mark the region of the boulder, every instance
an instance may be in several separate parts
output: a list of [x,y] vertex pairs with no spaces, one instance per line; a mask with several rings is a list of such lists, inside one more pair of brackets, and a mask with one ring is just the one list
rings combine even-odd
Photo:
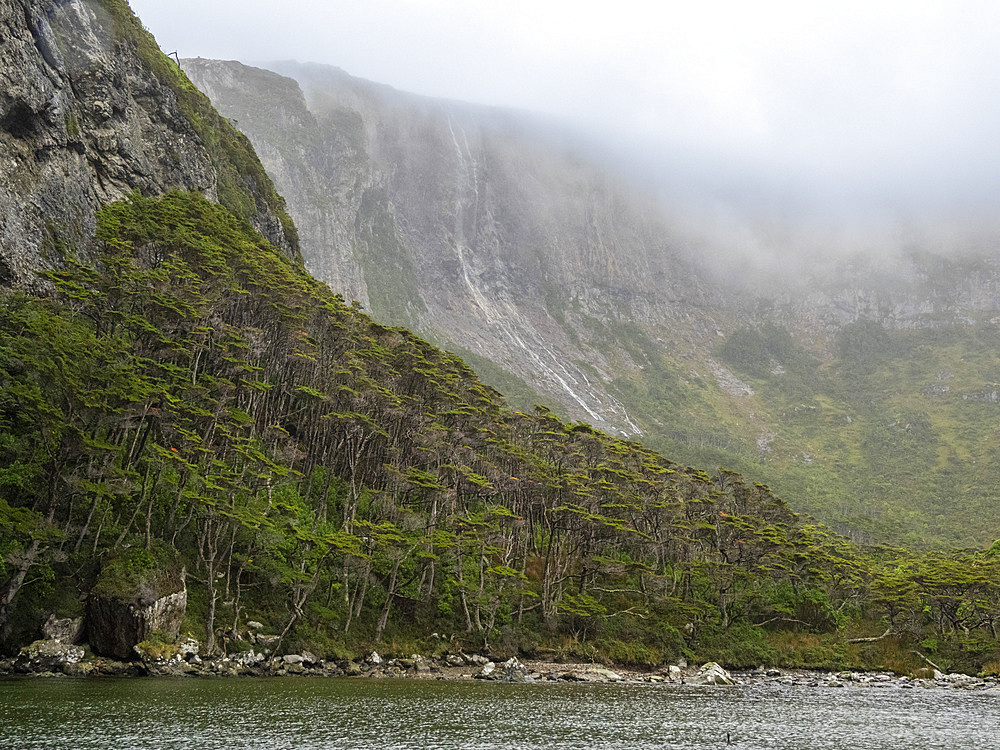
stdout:
[[42,626],[42,632],[46,640],[54,640],[70,644],[78,644],[82,638],[84,627],[83,617],[73,618],[58,618],[53,612]]
[[125,660],[132,658],[134,654],[134,647],[156,631],[174,637],[178,635],[187,604],[186,588],[146,603],[142,600],[124,601],[111,598],[93,597],[88,601],[88,639],[95,652]]
[[734,681],[731,675],[723,668],[718,664],[714,662],[709,662],[702,666],[693,680],[694,684],[715,685],[733,685]]
[[97,653],[125,660],[135,658],[134,647],[157,633],[160,640],[177,638],[187,605],[187,594],[184,569],[176,560],[172,550],[149,550],[131,548],[105,566],[88,598],[86,617],[88,640],[93,650]]
[[623,677],[619,674],[610,670],[602,668],[591,668],[587,671],[592,675],[593,675],[601,681],[612,682],[618,682],[623,680]]
[[231,658],[232,662],[237,665],[243,667],[250,667],[258,665],[265,661],[265,656],[261,653],[256,653],[252,650],[248,651],[242,652],[233,655]]
[[422,655],[412,654],[410,660],[412,665],[412,669],[417,672],[430,672],[430,665],[427,660]]
[[487,661],[475,676],[476,679],[493,679],[493,674],[495,670],[496,666],[493,662]]
[[372,651],[370,655],[366,659],[367,663],[373,666],[378,666],[382,664],[382,658],[376,651]]
[[115,660],[99,659],[94,662],[95,673],[104,676],[133,676],[137,674],[137,669],[134,664]]
[[510,682],[522,682],[526,681],[526,675],[524,665],[520,663],[516,657],[512,657],[499,666],[495,678]]
[[96,669],[95,665],[90,662],[83,661],[75,663],[67,664],[63,667],[64,673],[72,677],[86,677],[91,675]]
[[22,673],[64,672],[69,667],[80,662],[85,654],[83,647],[55,640],[48,640],[38,640],[22,648],[15,662],[15,670]]

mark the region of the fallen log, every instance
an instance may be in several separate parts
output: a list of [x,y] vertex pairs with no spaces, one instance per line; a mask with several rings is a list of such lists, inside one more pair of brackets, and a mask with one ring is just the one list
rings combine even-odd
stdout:
[[887,637],[891,634],[892,630],[891,626],[880,636],[849,639],[846,641],[853,644],[860,643],[877,642]]

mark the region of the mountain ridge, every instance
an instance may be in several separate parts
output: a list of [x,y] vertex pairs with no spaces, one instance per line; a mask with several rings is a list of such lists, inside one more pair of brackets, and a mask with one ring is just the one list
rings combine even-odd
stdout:
[[6,157],[0,163],[0,280],[9,285],[35,285],[34,271],[57,260],[61,245],[85,250],[95,233],[94,211],[102,203],[123,198],[136,189],[156,195],[172,188],[197,190],[228,206],[291,255],[298,252],[297,240],[279,196],[254,155],[249,142],[224,121],[159,48],[122,0],[78,0],[56,3],[4,0],[0,10],[9,22],[0,46],[0,147]]

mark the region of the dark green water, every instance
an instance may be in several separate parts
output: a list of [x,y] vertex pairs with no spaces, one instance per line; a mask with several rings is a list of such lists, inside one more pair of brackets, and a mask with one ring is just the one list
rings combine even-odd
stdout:
[[848,687],[840,689],[762,685],[731,688],[641,685],[516,685],[427,681],[288,678],[284,679],[18,680],[0,682],[0,748],[115,748],[261,748],[469,748],[724,748],[728,731],[736,747],[753,749],[888,748],[914,750],[925,748],[1000,748],[1000,692]]

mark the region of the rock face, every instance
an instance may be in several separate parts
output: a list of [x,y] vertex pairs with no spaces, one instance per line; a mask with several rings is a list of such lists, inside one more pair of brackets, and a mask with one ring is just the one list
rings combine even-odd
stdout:
[[84,633],[84,623],[83,618],[58,618],[52,613],[41,628],[46,639],[58,641],[68,644],[75,644],[79,642]]
[[[95,232],[94,210],[103,203],[122,198],[137,189],[152,195],[172,189],[199,190],[212,200],[233,198],[220,192],[220,166],[240,173],[252,207],[247,216],[273,242],[294,253],[277,214],[281,207],[266,197],[251,168],[236,166],[223,152],[211,153],[190,118],[191,101],[181,103],[177,93],[186,83],[121,0],[0,0],[0,189],[0,286],[35,286],[35,271],[56,261],[66,246],[83,251]],[[230,128],[219,116],[212,127]],[[208,112],[208,102],[198,102]]]
[[310,271],[335,290],[371,309],[378,320],[410,327],[445,345],[458,345],[520,376],[548,400],[562,403],[573,416],[605,428],[636,435],[639,430],[606,383],[636,365],[597,345],[592,323],[624,319],[664,322],[699,316],[713,298],[690,263],[675,248],[669,231],[649,202],[632,195],[607,174],[581,161],[551,128],[522,115],[413,96],[351,77],[336,68],[283,64],[275,67],[282,75],[234,63],[195,59],[182,62],[194,82],[247,133],[288,203],[301,235],[304,258]]
[[135,657],[134,647],[149,637],[155,631],[174,638],[178,636],[187,605],[187,590],[181,577],[180,586],[176,591],[159,595],[141,594],[131,599],[125,599],[93,593],[88,600],[87,613],[87,625],[88,641],[95,652],[120,659],[129,660]]

